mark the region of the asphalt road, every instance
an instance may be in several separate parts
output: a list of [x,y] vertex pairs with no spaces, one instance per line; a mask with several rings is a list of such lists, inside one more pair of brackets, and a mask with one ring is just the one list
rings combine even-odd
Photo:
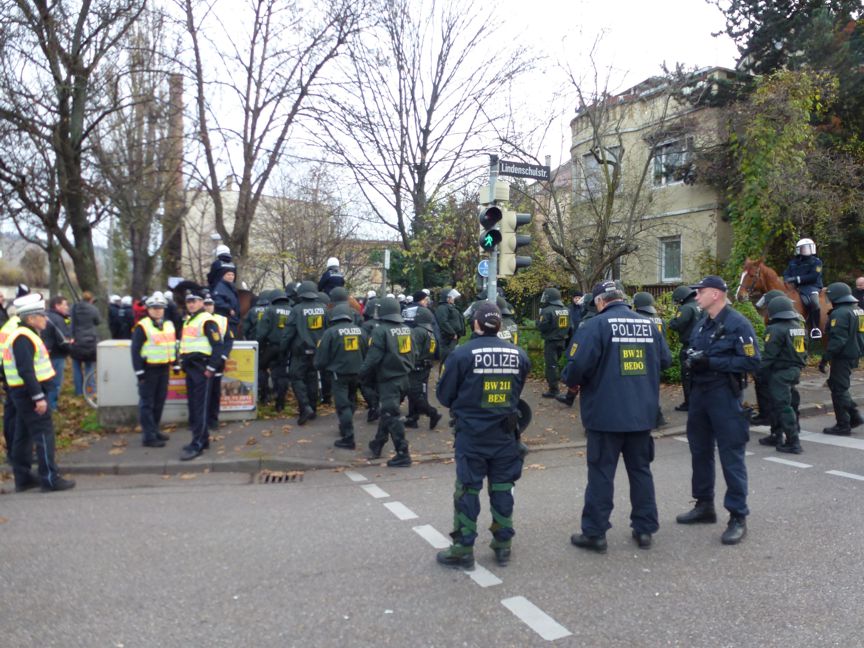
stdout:
[[[718,540],[726,522],[692,528],[675,525],[673,516],[689,507],[689,456],[686,439],[659,439],[654,470],[662,526],[650,551],[636,549],[629,532],[626,473],[620,468],[607,555],[588,554],[569,545],[569,535],[577,530],[586,474],[582,452],[572,449],[529,454],[525,474],[517,485],[513,561],[505,569],[497,566],[487,546],[489,515],[484,495],[477,554],[479,568],[472,574],[437,566],[433,544],[443,542],[452,521],[453,465],[428,463],[405,472],[372,465],[346,472],[316,471],[288,484],[255,484],[248,475],[227,474],[80,478],[77,490],[55,494],[28,493],[0,496],[0,646],[124,647],[151,646],[541,646],[754,646],[852,646],[861,642],[864,443],[861,439],[806,438],[801,456],[781,455],[754,442],[748,460],[751,482],[749,535],[740,547],[723,547]],[[827,419],[807,419],[805,429],[818,431]],[[723,479],[719,476],[717,505],[722,503]]]

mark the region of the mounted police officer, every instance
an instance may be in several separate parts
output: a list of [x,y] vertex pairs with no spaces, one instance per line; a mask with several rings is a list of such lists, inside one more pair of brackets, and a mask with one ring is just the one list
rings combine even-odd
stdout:
[[290,361],[288,374],[299,409],[298,425],[302,425],[316,417],[319,394],[318,389],[318,375],[314,365],[315,350],[326,329],[327,323],[326,306],[321,301],[313,281],[303,281],[298,291],[299,303],[292,307],[285,334],[282,339],[281,348],[284,357],[290,357]]
[[687,435],[692,461],[692,496],[696,501],[694,509],[675,518],[679,524],[715,523],[717,518],[714,506],[715,464],[714,447],[716,443],[727,487],[724,504],[731,517],[721,539],[724,544],[738,544],[746,534],[747,500],[747,472],[745,462],[745,451],[749,436],[749,424],[741,399],[746,372],[756,371],[760,358],[753,328],[747,319],[728,305],[726,283],[719,276],[708,276],[692,287],[697,290],[697,303],[704,313],[691,335],[688,362],[692,377],[691,396],[687,422]]
[[610,280],[593,287],[592,294],[599,314],[578,328],[574,336],[563,378],[567,386],[580,386],[581,418],[587,437],[588,482],[581,522],[582,533],[571,536],[571,544],[604,554],[607,549],[606,532],[611,526],[609,519],[613,506],[613,484],[619,456],[623,456],[630,484],[632,535],[640,548],[648,549],[659,526],[653,479],[650,468],[654,455],[654,444],[650,432],[657,419],[661,371],[671,365],[671,354],[660,329],[647,318],[630,312],[624,300],[625,294]]
[[317,348],[314,360],[315,366],[322,375],[326,372],[330,374],[334,399],[339,425],[340,438],[334,442],[334,447],[354,450],[356,446],[354,436],[353,417],[356,406],[356,393],[359,386],[359,376],[367,346],[367,342],[362,330],[354,321],[355,311],[346,303],[339,303],[330,311],[330,325],[323,335]]
[[175,363],[177,342],[176,333],[173,323],[165,319],[166,302],[161,292],[156,292],[146,299],[147,315],[139,321],[132,332],[131,351],[132,364],[138,381],[139,403],[139,422],[141,427],[143,445],[149,447],[163,447],[170,438],[159,430],[168,387],[170,367]]
[[[664,324],[663,320],[658,316],[653,297],[650,293],[644,292],[638,292],[633,297],[633,311],[646,317],[652,321],[660,334],[665,339],[663,328]],[[667,424],[658,400],[658,410],[657,419],[655,427],[658,428]]]
[[669,329],[677,333],[681,344],[679,355],[680,372],[684,399],[683,403],[675,407],[676,411],[688,412],[689,404],[689,397],[692,377],[685,361],[687,357],[686,353],[692,331],[700,317],[699,307],[696,303],[696,291],[686,284],[675,288],[672,294],[672,301],[678,305],[675,316],[668,322]]
[[340,263],[338,258],[334,257],[330,257],[327,261],[327,269],[322,275],[317,285],[317,290],[329,294],[333,288],[345,285],[344,275],[340,272]]
[[218,421],[221,404],[222,392],[221,388],[224,369],[231,352],[235,338],[228,323],[228,317],[215,312],[214,299],[208,293],[204,295],[204,309],[216,320],[223,342],[222,353],[224,361],[221,366],[215,373],[211,381],[210,392],[208,399],[207,426],[209,431],[214,431],[218,429]]
[[828,380],[836,422],[834,426],[822,429],[824,434],[847,436],[851,434],[851,429],[864,423],[861,415],[849,392],[852,369],[858,366],[860,357],[864,355],[864,310],[858,307],[857,299],[852,295],[850,287],[841,281],[829,285],[827,295],[833,307],[829,314],[829,339],[825,352],[819,365],[819,371],[826,373],[826,365],[830,363],[830,374]]
[[223,341],[217,321],[204,308],[202,293],[190,291],[186,296],[185,301],[188,316],[184,323],[179,352],[179,360],[185,374],[187,403],[192,442],[182,448],[181,461],[191,460],[201,455],[204,449],[209,448],[209,435],[207,423],[212,380],[217,372],[222,368],[227,357],[223,352]]
[[770,321],[764,340],[764,347],[759,374],[767,383],[768,396],[771,400],[771,435],[759,439],[760,445],[775,446],[779,452],[801,454],[798,423],[792,401],[793,388],[799,381],[801,371],[806,364],[807,355],[806,346],[806,331],[800,316],[794,308],[792,301],[784,296],[777,296],[769,303],[768,310]]
[[412,341],[416,353],[414,366],[409,374],[408,393],[408,415],[404,424],[406,428],[418,428],[420,416],[425,415],[429,417],[429,429],[433,430],[440,421],[441,417],[436,408],[430,405],[428,399],[428,381],[432,365],[437,355],[438,345],[433,326],[434,318],[427,309],[420,309],[417,313],[415,319],[415,326],[412,330]]
[[411,465],[411,459],[399,408],[403,397],[407,395],[409,374],[416,362],[416,351],[413,344],[412,329],[404,323],[397,300],[391,296],[379,299],[377,315],[380,324],[372,330],[368,349],[360,374],[362,380],[373,378],[377,381],[380,407],[380,419],[375,438],[368,444],[372,459],[380,457],[388,438],[392,440],[396,453],[386,464],[391,467],[407,467]]
[[545,398],[555,398],[559,392],[559,362],[570,334],[570,323],[569,310],[562,304],[560,291],[556,288],[547,288],[542,294],[540,303],[542,308],[537,323],[537,327],[544,341],[544,354],[545,376],[549,389],[541,395]]
[[810,337],[814,339],[822,338],[820,327],[820,309],[819,294],[823,286],[822,271],[822,262],[816,255],[816,246],[813,240],[805,238],[796,242],[796,256],[792,258],[783,274],[783,278],[786,283],[794,285],[798,291],[802,303],[808,316],[810,327]]
[[263,369],[264,376],[269,376],[273,384],[275,396],[275,408],[277,412],[282,411],[285,405],[285,400],[289,384],[287,368],[288,358],[283,346],[283,342],[288,330],[288,323],[292,317],[292,307],[286,294],[280,290],[274,290],[269,293],[269,302],[256,328],[256,339],[259,344],[259,364]]
[[436,561],[447,566],[472,568],[480,505],[479,494],[486,478],[492,518],[492,547],[498,564],[505,565],[509,562],[513,535],[513,487],[521,475],[523,463],[517,436],[519,398],[531,364],[525,351],[497,337],[501,324],[501,315],[497,306],[487,302],[475,307],[472,318],[473,337],[456,349],[447,360],[437,386],[437,396],[442,405],[449,408],[455,420],[455,442],[456,480],[454,498],[454,526],[451,536],[453,543],[447,550],[438,553]]
[[[38,294],[29,294],[18,298],[13,302],[20,320],[6,341],[3,351],[3,369],[10,397],[14,404],[15,416],[15,432],[9,456],[14,476],[16,492],[40,486],[43,491],[56,491],[72,489],[76,482],[62,478],[55,462],[55,433],[47,400],[46,392],[55,374],[48,352],[39,334],[47,327],[47,316],[42,296]],[[31,473],[34,445],[38,462],[38,478]]]

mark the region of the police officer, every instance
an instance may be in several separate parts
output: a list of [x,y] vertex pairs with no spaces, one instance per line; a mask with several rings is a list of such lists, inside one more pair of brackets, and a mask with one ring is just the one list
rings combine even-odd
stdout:
[[330,325],[324,333],[315,353],[314,363],[320,374],[329,373],[331,377],[332,388],[339,425],[340,438],[334,443],[334,447],[354,450],[356,446],[354,434],[353,417],[356,406],[356,393],[359,386],[359,375],[367,345],[362,329],[354,321],[354,310],[346,303],[339,303],[330,311]]
[[819,365],[819,371],[826,373],[826,367],[830,362],[830,374],[828,380],[836,422],[834,426],[822,429],[824,434],[847,436],[851,434],[851,428],[857,427],[864,422],[849,392],[852,369],[858,366],[860,357],[864,354],[864,310],[860,309],[848,285],[840,281],[829,285],[827,295],[833,307],[829,314],[829,339],[825,352]]
[[[764,362],[753,375],[754,381],[754,389],[757,402],[758,414],[750,416],[750,425],[772,425],[775,418],[772,412],[773,402],[770,386],[770,369],[765,368]],[[755,305],[758,310],[765,312],[765,323],[768,324],[770,320],[768,309],[772,300],[777,297],[783,297],[787,296],[782,290],[774,289],[762,295]],[[800,395],[794,383],[791,387],[791,405],[795,413],[797,421],[800,401]],[[763,445],[776,445],[772,443],[767,443],[766,438],[760,438],[759,443]]]
[[270,298],[276,291],[270,290],[266,290],[261,292],[253,304],[247,312],[242,324],[242,335],[245,340],[255,340],[256,336],[257,326],[264,314],[270,302]]
[[[264,375],[272,380],[275,396],[275,411],[280,412],[284,409],[286,396],[289,385],[289,381],[287,368],[288,360],[287,352],[283,348],[283,341],[288,331],[288,324],[293,314],[293,309],[286,294],[281,289],[268,292],[268,304],[255,330],[257,340],[259,344],[259,363],[263,368]],[[265,387],[265,394],[269,391]]]
[[447,566],[472,568],[480,505],[479,495],[486,477],[492,517],[492,548],[499,566],[509,563],[513,535],[513,487],[521,475],[523,461],[517,438],[517,408],[526,377],[530,369],[530,362],[525,351],[497,337],[501,324],[501,313],[496,305],[487,302],[475,307],[472,317],[473,337],[449,355],[437,385],[437,397],[455,419],[455,442],[456,480],[454,498],[454,528],[450,535],[454,544],[437,554],[437,562]]
[[[3,381],[5,392],[3,418],[3,430],[8,462],[11,466],[11,453],[15,435],[16,417],[15,405],[8,385],[4,377]],[[4,352],[9,343],[10,338],[14,330],[18,328],[21,320],[17,313],[8,317],[0,328],[0,358],[4,357]],[[30,294],[29,288],[24,284],[19,284],[15,299]]]
[[298,290],[299,302],[292,307],[285,334],[282,340],[281,349],[284,357],[290,357],[288,376],[300,411],[297,425],[302,425],[315,418],[318,402],[318,376],[314,363],[315,350],[326,329],[327,323],[326,305],[321,302],[314,281],[303,281]]
[[[637,313],[646,317],[652,321],[660,334],[665,339],[663,328],[664,324],[663,320],[658,315],[654,303],[654,298],[650,293],[644,292],[638,292],[633,297],[633,310]],[[658,410],[657,419],[655,427],[658,428],[667,424],[658,400]]]
[[190,292],[186,295],[185,303],[188,316],[184,323],[179,351],[179,360],[185,374],[187,405],[192,441],[182,448],[181,461],[191,460],[201,455],[204,449],[209,448],[209,435],[207,423],[212,380],[217,372],[222,368],[227,357],[223,352],[223,341],[218,324],[211,314],[204,309],[203,296],[200,292]]
[[619,455],[623,456],[630,484],[632,536],[640,548],[648,549],[659,526],[653,479],[650,468],[654,455],[654,444],[650,431],[657,419],[661,371],[671,365],[671,354],[661,330],[647,318],[630,312],[624,300],[626,295],[610,280],[594,286],[592,293],[598,314],[579,328],[573,338],[563,380],[569,386],[580,386],[581,419],[587,435],[588,480],[581,522],[582,533],[571,535],[571,544],[603,554],[607,549],[606,532],[611,526],[609,519],[613,506],[613,486]]
[[455,301],[462,295],[455,289],[446,288],[441,291],[439,305],[436,309],[435,314],[441,337],[439,352],[440,359],[443,363],[456,346],[460,337],[465,333],[465,321],[461,313],[455,305]]
[[512,306],[502,297],[498,297],[496,303],[502,315],[502,325],[497,337],[510,342],[515,345],[518,345],[518,339],[519,329]]
[[542,295],[540,304],[542,308],[537,324],[538,329],[544,341],[544,352],[545,376],[549,389],[541,395],[545,398],[555,398],[559,391],[559,362],[570,334],[570,323],[569,310],[562,304],[560,291],[556,288],[547,288]]
[[416,356],[410,327],[404,324],[397,300],[391,297],[379,299],[378,308],[379,325],[372,330],[369,346],[360,374],[362,381],[374,377],[378,386],[380,419],[375,438],[368,444],[372,458],[379,458],[388,438],[392,439],[397,454],[386,463],[391,467],[407,467],[411,465],[409,449],[399,411],[402,398],[407,394],[409,373],[414,366]]
[[229,325],[228,317],[215,312],[214,300],[209,293],[205,293],[203,301],[205,311],[213,317],[219,328],[223,344],[222,348],[223,362],[220,369],[216,371],[211,381],[210,392],[208,396],[207,427],[209,431],[217,431],[222,392],[221,388],[224,369],[233,348],[234,335]]
[[236,338],[239,333],[240,315],[239,297],[235,286],[236,272],[236,266],[232,263],[222,263],[216,274],[217,279],[211,288],[211,293],[214,300],[215,312],[227,318],[232,335]]
[[355,309],[352,304],[348,290],[343,287],[334,287],[329,295],[331,303],[330,311],[338,305],[345,305],[349,307],[349,311],[352,316],[354,324],[358,326],[362,326],[363,320],[359,310]]
[[675,288],[672,295],[672,301],[678,305],[675,315],[669,322],[669,328],[677,333],[681,344],[679,356],[680,371],[684,401],[674,409],[683,412],[688,411],[691,382],[691,376],[685,362],[687,356],[686,352],[693,329],[700,316],[699,308],[696,302],[696,291],[686,284]]
[[[572,336],[575,336],[575,332],[580,328],[588,321],[597,315],[597,311],[593,295],[590,291],[587,295],[583,295],[582,302],[583,309],[579,321],[576,325],[571,337],[571,341],[568,350],[568,357],[574,354],[576,349],[573,345]],[[568,387],[566,393],[556,395],[555,400],[569,407],[572,407],[579,392],[579,385]]]
[[321,277],[317,285],[317,290],[329,294],[333,288],[345,285],[345,280],[343,275],[340,270],[340,264],[338,258],[334,257],[329,257],[326,263],[327,268]]
[[[20,322],[11,332],[3,351],[3,368],[11,399],[15,408],[15,430],[10,457],[17,492],[40,486],[43,491],[56,491],[72,489],[76,482],[62,478],[55,462],[55,434],[46,396],[46,392],[55,374],[47,349],[39,335],[47,326],[45,303],[40,294],[28,294],[13,301]],[[34,444],[38,463],[38,478],[31,473]]]
[[433,430],[441,420],[441,414],[428,402],[428,381],[432,365],[437,355],[438,344],[433,327],[434,318],[426,308],[418,310],[415,319],[415,326],[412,330],[412,341],[415,351],[415,362],[409,375],[408,392],[408,415],[404,424],[405,428],[418,429],[420,416],[425,415],[429,417],[429,429]]
[[716,523],[714,503],[715,467],[714,447],[716,443],[727,487],[724,505],[731,515],[726,530],[722,535],[722,544],[738,544],[746,534],[747,500],[747,472],[745,462],[745,450],[749,435],[749,424],[741,399],[745,374],[758,369],[760,358],[753,328],[747,319],[728,305],[726,299],[727,285],[719,276],[707,276],[692,288],[697,290],[697,303],[704,313],[690,337],[689,367],[692,374],[691,396],[687,422],[687,434],[692,463],[692,496],[697,501],[692,511],[676,516],[679,524]]
[[170,437],[159,431],[163,409],[168,387],[170,367],[176,362],[176,333],[173,323],[165,319],[166,302],[161,292],[156,292],[146,299],[147,315],[139,321],[132,332],[131,353],[133,368],[138,380],[139,404],[139,422],[141,427],[143,445],[149,447],[163,447]]
[[[371,423],[379,420],[380,414],[378,392],[374,377],[370,375],[360,383],[360,390],[367,405],[367,423]],[[379,323],[377,316],[377,306],[378,302],[377,297],[373,298],[368,298],[363,311],[363,322],[361,326],[364,336],[367,341],[371,340],[373,330]]]
[[773,299],[768,306],[770,323],[766,330],[764,349],[759,373],[767,380],[767,387],[771,403],[771,435],[759,439],[760,445],[775,446],[779,452],[801,454],[798,423],[792,404],[792,391],[799,380],[801,371],[806,364],[807,354],[805,342],[806,332],[799,314],[795,310],[791,300],[784,296],[780,296]]
[[823,286],[822,271],[822,262],[816,255],[816,246],[813,240],[805,238],[796,242],[796,256],[792,258],[783,274],[784,281],[796,287],[810,323],[810,337],[814,339],[822,338],[820,327],[820,311],[819,294]]

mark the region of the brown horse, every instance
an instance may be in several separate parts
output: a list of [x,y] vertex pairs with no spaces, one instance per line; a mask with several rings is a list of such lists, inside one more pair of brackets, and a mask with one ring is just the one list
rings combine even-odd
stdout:
[[[755,304],[760,297],[771,290],[777,289],[783,291],[792,301],[797,311],[806,319],[806,314],[797,289],[793,286],[784,282],[780,276],[761,259],[749,259],[745,261],[736,294],[736,300],[743,301],[748,299]],[[824,336],[826,332],[828,313],[832,307],[823,287],[819,294],[820,306],[820,329]],[[766,324],[768,320],[767,313],[763,313]]]

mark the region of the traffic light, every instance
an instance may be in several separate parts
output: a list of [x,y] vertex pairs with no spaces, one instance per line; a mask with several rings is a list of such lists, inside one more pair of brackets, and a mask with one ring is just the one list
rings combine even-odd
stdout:
[[486,252],[492,252],[502,239],[502,234],[497,224],[502,220],[502,210],[494,204],[482,207],[479,216],[479,220],[481,228],[481,234],[479,244],[482,250]]
[[518,269],[531,266],[532,260],[530,256],[517,256],[517,252],[520,248],[530,245],[532,241],[531,235],[516,233],[519,227],[530,223],[533,215],[525,213],[517,213],[508,209],[503,215],[500,227],[501,242],[498,263],[498,276],[513,276]]

